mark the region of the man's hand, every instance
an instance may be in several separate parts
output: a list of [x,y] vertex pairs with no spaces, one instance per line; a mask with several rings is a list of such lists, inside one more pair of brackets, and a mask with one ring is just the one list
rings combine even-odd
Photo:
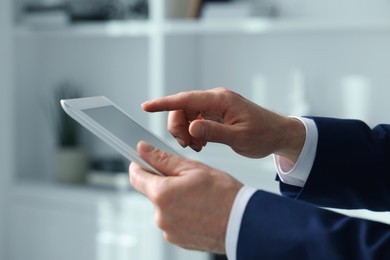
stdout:
[[138,151],[142,159],[167,176],[162,177],[146,171],[135,163],[130,164],[130,181],[133,187],[148,197],[156,207],[155,219],[156,223],[163,231],[166,240],[183,248],[225,254],[225,239],[228,220],[235,197],[242,186],[237,180],[222,172],[200,163],[171,155],[155,148],[144,142],[139,142]]
[[142,105],[143,109],[150,112],[170,111],[168,119],[168,129],[183,147],[189,146],[199,152],[208,141],[223,143],[230,146],[233,150],[242,155],[253,158],[261,158],[274,153],[283,156],[294,164],[298,158],[304,143],[306,133],[303,125],[300,121],[274,113],[259,106],[237,94],[224,88],[218,88],[206,91],[197,91],[185,92],[170,96],[160,98],[146,102]]

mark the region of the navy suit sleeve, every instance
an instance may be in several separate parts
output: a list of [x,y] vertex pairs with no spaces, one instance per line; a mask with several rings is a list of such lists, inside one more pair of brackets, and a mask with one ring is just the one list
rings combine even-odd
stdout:
[[237,249],[237,260],[252,260],[261,259],[280,260],[284,259],[295,260],[327,260],[352,259],[356,260],[383,259],[390,259],[390,226],[381,223],[349,217],[330,211],[314,207],[308,203],[281,197],[277,195],[261,191],[257,191],[250,199],[244,213],[239,234]]
[[365,123],[357,120],[347,120],[324,118],[313,118],[318,128],[318,140],[317,151],[312,170],[306,183],[302,189],[298,189],[281,183],[281,191],[286,196],[304,200],[320,206],[343,208],[363,208],[378,211],[386,211],[390,209],[390,125],[378,125],[374,129],[370,129]]
[[321,206],[345,208],[363,208],[380,211],[390,210],[390,168],[388,164],[390,160],[390,125],[380,125],[372,129],[362,122],[357,120],[344,120],[324,118],[313,118],[317,126],[319,136],[316,156],[311,173],[303,188],[286,185],[281,182],[281,191],[287,198],[261,191],[256,192],[249,201],[245,210],[241,224],[237,249],[237,260],[260,259],[319,259],[390,259],[390,226],[382,223],[350,217],[316,207],[312,204]]

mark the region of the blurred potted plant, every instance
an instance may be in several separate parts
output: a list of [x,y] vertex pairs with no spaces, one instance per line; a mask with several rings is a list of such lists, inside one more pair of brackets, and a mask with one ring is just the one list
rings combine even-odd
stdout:
[[60,104],[60,99],[65,99],[80,98],[80,91],[76,86],[68,82],[64,82],[55,87],[55,104],[54,108],[55,114],[55,128],[57,148],[56,157],[57,179],[59,182],[72,183],[80,183],[84,182],[86,170],[86,162],[87,158],[85,150],[82,147],[80,143],[80,132],[81,128],[79,124],[64,112]]

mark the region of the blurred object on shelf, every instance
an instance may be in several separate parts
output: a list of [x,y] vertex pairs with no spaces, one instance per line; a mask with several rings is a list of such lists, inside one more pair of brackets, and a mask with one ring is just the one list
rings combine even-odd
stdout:
[[129,14],[128,14],[130,19],[147,19],[149,16],[149,8],[148,1],[146,0],[136,0],[129,4],[129,9],[128,7]]
[[57,181],[67,183],[81,183],[85,181],[86,163],[86,159],[87,157],[86,152],[81,145],[80,140],[81,128],[79,124],[64,112],[60,104],[60,99],[69,99],[81,97],[81,91],[77,85],[64,80],[57,86],[54,91],[53,107],[51,109],[54,113],[52,117],[56,139],[57,149],[56,156]]
[[70,20],[69,15],[68,4],[64,1],[37,1],[33,2],[28,2],[24,7],[22,11],[22,22],[27,25],[35,27],[51,27],[62,26],[68,24]]
[[62,108],[60,104],[60,99],[66,99],[81,98],[81,92],[80,87],[73,83],[69,81],[63,81],[56,86],[54,90],[54,100],[52,100],[52,108],[54,112],[53,116],[54,129],[57,136],[57,146],[62,147],[67,147],[80,146],[80,132],[81,128],[79,124],[65,113]]
[[208,1],[203,4],[201,14],[202,19],[234,19],[247,18],[251,16],[253,12],[252,8],[252,4],[249,2],[242,2],[226,1],[220,2],[222,1],[213,2]]
[[240,1],[218,0],[204,0],[202,4],[201,17],[204,18],[236,18],[259,17],[275,17],[279,16],[279,6],[277,1],[269,0],[252,0]]
[[96,21],[116,19],[124,19],[126,14],[125,7],[124,3],[119,0],[69,0],[69,10],[70,16],[72,21]]
[[55,156],[56,160],[57,175],[56,178],[57,181],[63,183],[79,184],[85,182],[86,164],[87,159],[87,155],[85,151],[82,147],[78,147],[62,147],[58,149]]
[[167,11],[168,17],[171,19],[194,19],[199,18],[202,7],[202,2],[205,0],[170,0],[170,2]]
[[279,16],[279,9],[277,3],[273,0],[251,0],[252,5],[251,10],[252,8],[252,16],[259,17],[275,17]]
[[[305,14],[306,10],[306,2],[312,1],[317,3],[319,1],[315,0],[287,0],[289,1],[281,0],[276,0],[278,1],[274,1],[274,2],[277,7],[278,16],[285,18],[297,18],[301,17]],[[323,0],[319,0],[320,2],[325,1]],[[333,3],[336,5],[337,7],[337,3]]]
[[129,181],[129,176],[128,176],[126,163],[120,158],[93,158],[90,162],[89,170],[86,176],[86,184],[93,186],[108,188],[112,188],[122,190],[126,190],[131,188]]
[[51,11],[64,10],[66,11],[68,7],[67,0],[50,0],[52,1],[46,0],[47,1],[41,0],[35,0],[33,1],[26,1],[25,5],[23,6],[24,11],[31,12],[40,12]]
[[189,16],[188,17],[192,19],[195,19],[200,17],[200,13],[202,8],[202,1],[204,0],[192,0],[189,12]]
[[101,21],[110,20],[137,19],[148,19],[148,0],[69,0],[69,10],[70,16],[72,21]]
[[51,27],[61,25],[65,25],[70,22],[91,21],[123,20],[126,19],[147,19],[149,13],[148,0],[60,0],[44,1],[30,1],[25,4],[22,11],[21,20],[24,23],[36,27]]

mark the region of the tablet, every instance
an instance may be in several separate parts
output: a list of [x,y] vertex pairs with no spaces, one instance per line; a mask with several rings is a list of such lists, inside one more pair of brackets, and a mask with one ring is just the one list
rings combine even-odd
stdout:
[[178,156],[182,156],[164,141],[143,127],[116,105],[104,96],[61,100],[61,105],[66,113],[94,134],[111,146],[126,158],[131,161],[135,162],[144,168],[157,174],[162,176],[164,175],[139,157],[136,147],[139,141],[143,140],[160,149]]

